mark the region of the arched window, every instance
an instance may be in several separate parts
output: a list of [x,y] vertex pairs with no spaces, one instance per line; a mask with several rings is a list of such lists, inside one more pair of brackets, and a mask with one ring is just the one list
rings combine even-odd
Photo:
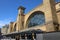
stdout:
[[43,12],[37,11],[39,12],[35,12],[30,15],[28,23],[28,27],[31,27],[43,24],[45,23],[45,16]]

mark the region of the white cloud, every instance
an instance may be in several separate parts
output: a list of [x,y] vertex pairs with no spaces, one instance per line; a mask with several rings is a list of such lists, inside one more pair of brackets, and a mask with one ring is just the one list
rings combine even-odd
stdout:
[[0,20],[0,28],[5,25],[10,23],[10,22],[14,20],[10,18],[8,19]]

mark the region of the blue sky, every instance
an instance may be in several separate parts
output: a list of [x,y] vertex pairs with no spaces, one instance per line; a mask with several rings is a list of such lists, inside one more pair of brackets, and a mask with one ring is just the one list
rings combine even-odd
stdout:
[[25,14],[31,10],[35,7],[41,4],[42,2],[42,0],[0,0],[0,29],[3,25],[8,24],[10,23],[8,22],[15,21],[17,16],[18,12],[17,8],[20,6],[24,6],[26,8],[25,13]]

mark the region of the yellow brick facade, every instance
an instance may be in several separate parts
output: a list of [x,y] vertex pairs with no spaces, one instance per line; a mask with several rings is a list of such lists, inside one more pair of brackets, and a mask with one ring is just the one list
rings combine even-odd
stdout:
[[[58,27],[58,30],[60,30],[60,26],[59,25],[60,25],[60,9],[59,8],[60,8],[59,5],[60,5],[60,3],[55,3],[54,0],[43,0],[43,3],[42,4],[38,6],[26,14],[24,14],[25,8],[21,6],[18,8],[18,16],[17,16],[17,19],[16,22],[13,22],[9,24],[9,33],[12,33],[12,32],[18,32],[24,30],[25,32],[26,30],[32,30],[32,29],[35,29],[35,30],[39,29],[46,32],[56,31],[56,29]],[[40,11],[40,12],[43,12],[45,16],[45,24],[44,25],[36,26],[36,27],[31,27],[31,28],[28,28],[28,21],[29,21],[29,19],[32,14],[34,14],[36,12]],[[58,10],[59,9],[59,10]],[[14,31],[15,30],[15,31]]]

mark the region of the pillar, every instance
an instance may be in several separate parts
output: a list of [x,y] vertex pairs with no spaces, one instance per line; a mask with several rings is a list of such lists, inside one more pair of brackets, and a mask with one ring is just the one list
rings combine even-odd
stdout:
[[9,33],[13,32],[13,23],[15,22],[10,22],[9,27]]
[[20,40],[19,36],[14,37],[17,39],[15,40]]
[[55,0],[43,0],[44,10],[45,8],[44,13],[45,11],[45,19],[46,23],[48,23],[46,26],[46,31],[48,32],[55,31],[55,27],[54,23],[58,23],[56,12],[55,5]]
[[35,40],[35,35],[36,34],[32,33],[32,40]]
[[20,40],[22,40],[21,35],[20,33]]
[[25,40],[29,40],[27,38],[27,34],[25,34]]

